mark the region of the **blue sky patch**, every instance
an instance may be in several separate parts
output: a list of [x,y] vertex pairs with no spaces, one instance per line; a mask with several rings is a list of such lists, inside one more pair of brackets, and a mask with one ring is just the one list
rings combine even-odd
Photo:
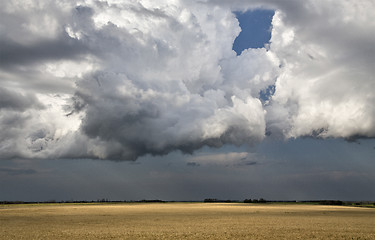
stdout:
[[265,44],[269,43],[271,36],[271,26],[272,18],[274,14],[274,10],[257,9],[257,10],[248,11],[244,12],[234,12],[239,22],[240,26],[242,30],[238,37],[234,41],[233,49],[239,56],[243,50],[250,48],[262,48]]

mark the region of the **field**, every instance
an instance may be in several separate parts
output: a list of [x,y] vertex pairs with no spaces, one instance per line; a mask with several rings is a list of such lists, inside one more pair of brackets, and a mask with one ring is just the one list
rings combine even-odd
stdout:
[[38,204],[16,205],[0,205],[0,239],[158,239],[375,239],[375,209],[337,206],[330,206],[295,204],[254,204],[232,203],[125,203],[123,204]]

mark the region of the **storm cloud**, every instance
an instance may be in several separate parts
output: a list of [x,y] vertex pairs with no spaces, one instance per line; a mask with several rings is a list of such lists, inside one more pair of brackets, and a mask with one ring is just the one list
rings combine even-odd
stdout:
[[[237,145],[254,145],[262,141],[267,135],[288,138],[307,136],[327,138],[375,137],[374,79],[375,45],[375,26],[372,22],[374,3],[370,1],[183,1],[58,1],[34,1],[8,1],[1,10],[0,32],[1,54],[0,81],[2,85],[0,92],[0,158],[94,158],[118,160],[134,160],[146,154],[163,155],[175,151],[190,153],[205,146],[218,147],[228,144]],[[238,57],[231,47],[241,30],[233,12],[251,10],[256,8],[275,10],[270,43],[263,48],[245,50]],[[271,87],[276,87],[267,101],[260,97],[260,93]]]

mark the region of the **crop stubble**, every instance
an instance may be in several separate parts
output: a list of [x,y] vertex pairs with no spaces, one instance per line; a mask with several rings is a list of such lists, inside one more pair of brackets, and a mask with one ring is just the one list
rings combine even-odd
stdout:
[[0,239],[375,239],[375,209],[334,206],[300,205],[277,204],[267,205],[232,203],[141,203],[124,204],[100,204],[76,205],[72,204],[10,205],[0,205]]

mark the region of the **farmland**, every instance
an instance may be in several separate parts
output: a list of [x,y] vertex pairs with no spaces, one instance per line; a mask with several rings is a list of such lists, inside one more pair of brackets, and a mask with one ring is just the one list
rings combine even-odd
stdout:
[[298,204],[255,204],[233,203],[123,203],[121,204],[26,204],[0,205],[0,239],[375,239],[375,208],[361,208],[342,206],[329,206]]

